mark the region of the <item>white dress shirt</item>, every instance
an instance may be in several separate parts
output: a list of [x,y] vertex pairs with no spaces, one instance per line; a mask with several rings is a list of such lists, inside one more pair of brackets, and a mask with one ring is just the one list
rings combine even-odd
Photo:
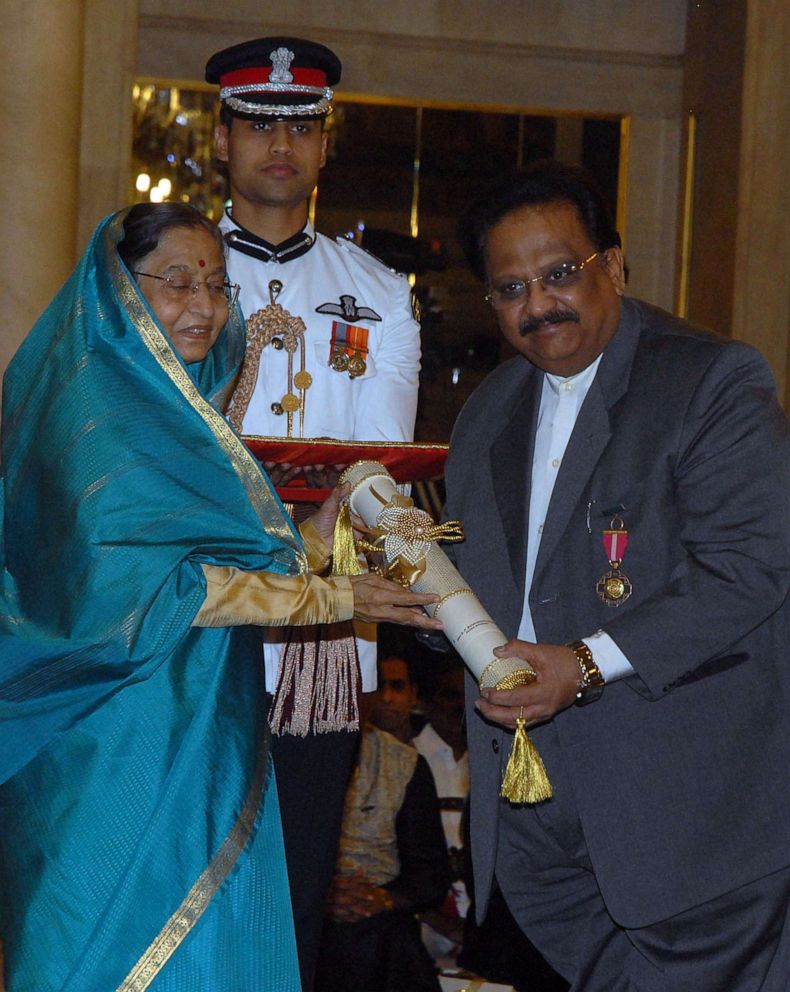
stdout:
[[[469,763],[467,751],[457,761],[451,746],[444,741],[428,722],[412,741],[413,745],[426,760],[433,775],[439,799],[450,797],[465,799],[469,790]],[[441,814],[447,847],[463,848],[462,829],[462,812],[458,810],[442,810]]]
[[[517,638],[533,643],[537,640],[528,600],[528,594],[533,580],[543,527],[557,476],[580,409],[597,372],[601,355],[590,366],[573,376],[563,377],[546,373],[544,377],[535,440],[532,468],[524,604]],[[609,635],[600,630],[584,638],[606,682],[615,680],[633,672],[631,664]]]

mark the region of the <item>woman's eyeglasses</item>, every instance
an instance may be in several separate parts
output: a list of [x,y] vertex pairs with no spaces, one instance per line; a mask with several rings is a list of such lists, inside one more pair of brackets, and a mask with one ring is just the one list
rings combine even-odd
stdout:
[[231,308],[239,296],[240,285],[217,279],[202,281],[194,279],[186,273],[170,273],[164,276],[159,276],[134,269],[133,275],[156,279],[164,283],[163,290],[168,297],[175,302],[186,302],[191,298],[196,297],[201,287],[205,285],[211,300],[215,303],[227,304]]

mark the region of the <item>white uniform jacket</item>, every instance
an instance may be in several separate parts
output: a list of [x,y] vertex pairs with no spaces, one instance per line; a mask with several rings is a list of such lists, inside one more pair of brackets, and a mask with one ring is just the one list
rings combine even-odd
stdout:
[[[275,302],[305,322],[305,367],[313,379],[304,396],[304,423],[297,412],[293,420],[293,436],[334,438],[341,440],[412,441],[416,415],[420,358],[419,326],[413,317],[409,281],[351,242],[316,234],[308,223],[304,233],[314,240],[306,252],[284,255],[281,261],[264,261],[229,247],[227,269],[232,282],[240,284],[240,302],[245,318],[271,303],[269,284],[273,279],[283,284]],[[287,351],[268,345],[262,351],[257,382],[242,424],[242,434],[287,436],[287,416],[271,409],[288,390]],[[329,367],[334,323],[344,324],[367,330],[366,372],[357,379]],[[372,691],[376,685],[375,627],[355,623],[363,691]],[[274,691],[284,632],[271,627],[264,647],[267,690]],[[219,225],[224,234],[240,230],[226,211]],[[294,355],[294,373],[300,369],[299,355]]]
[[[315,239],[309,250],[295,257],[265,262],[230,247],[227,266],[231,281],[241,286],[240,302],[245,318],[270,303],[269,283],[275,279],[283,285],[276,302],[305,323],[305,366],[313,381],[305,393],[302,437],[331,437],[342,440],[412,440],[416,415],[420,351],[419,324],[413,319],[409,281],[354,244],[341,238],[335,241],[313,231],[309,224],[304,231]],[[280,401],[288,387],[287,352],[268,345],[262,351],[257,382],[243,421],[242,433],[269,436],[287,436],[287,416],[272,412],[272,404]],[[351,325],[367,332],[366,372],[356,379],[329,366],[333,328],[337,324]],[[239,229],[226,212],[220,224],[224,233]],[[294,416],[293,436],[300,436],[299,413]],[[298,354],[294,359],[294,372],[300,368]]]

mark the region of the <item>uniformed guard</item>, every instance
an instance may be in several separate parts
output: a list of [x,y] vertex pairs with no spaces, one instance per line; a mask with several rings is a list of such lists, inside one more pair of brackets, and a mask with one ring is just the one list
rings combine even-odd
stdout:
[[[332,112],[333,88],[341,78],[341,63],[328,48],[301,38],[272,37],[242,43],[215,54],[206,65],[206,80],[220,86],[220,121],[215,134],[216,156],[227,164],[232,201],[220,223],[229,247],[228,272],[241,287],[240,302],[248,323],[248,348],[243,371],[227,414],[244,434],[349,440],[411,441],[416,414],[420,345],[408,281],[348,240],[321,236],[308,221],[308,204],[327,156],[326,117]],[[334,867],[346,781],[350,773],[356,733],[312,733],[304,737],[281,735],[275,739],[273,751],[278,780],[303,987],[310,992],[326,894]],[[365,641],[356,630],[363,692],[375,688],[375,635],[369,630]],[[265,648],[267,688],[273,692],[286,634]],[[287,466],[266,465],[275,484],[282,485],[290,478]],[[317,481],[332,483],[326,472],[307,472]]]
[[[416,408],[419,364],[419,328],[413,317],[409,281],[345,238],[333,240],[315,232],[308,220],[308,202],[326,158],[325,118],[332,112],[333,88],[340,78],[341,66],[336,56],[323,45],[295,38],[275,37],[242,43],[213,55],[206,68],[206,80],[220,85],[221,121],[216,133],[216,156],[228,166],[232,202],[220,224],[230,248],[228,273],[242,287],[240,301],[249,323],[249,358],[230,410],[231,421],[245,434],[350,440],[412,440]],[[302,322],[305,330],[286,348],[282,334],[266,330],[283,311]],[[283,310],[272,312],[272,283],[279,284],[275,304]]]

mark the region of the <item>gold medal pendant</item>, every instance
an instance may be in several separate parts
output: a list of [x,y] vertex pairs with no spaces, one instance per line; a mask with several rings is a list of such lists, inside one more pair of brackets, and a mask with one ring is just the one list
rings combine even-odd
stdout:
[[607,606],[616,608],[622,605],[632,595],[632,585],[629,579],[621,570],[621,564],[628,542],[628,532],[621,517],[614,517],[610,523],[610,529],[604,530],[602,536],[604,547],[610,566],[610,570],[600,577],[596,584],[596,593],[603,603]]
[[359,353],[355,353],[348,358],[348,373],[350,378],[353,379],[364,375],[367,369],[367,364],[363,355]]
[[349,358],[345,350],[336,350],[331,354],[329,362],[330,367],[335,371],[340,372],[344,372],[348,370],[349,364]]
[[[333,320],[328,364],[334,371],[347,374],[351,380],[364,376],[367,370],[368,340],[369,332],[367,328],[348,324]],[[356,316],[366,319],[380,319],[371,311],[359,311]],[[336,312],[332,310],[328,311],[318,308],[319,312]]]
[[618,607],[628,599],[632,592],[632,586],[629,578],[619,571],[619,565],[615,565],[611,570],[600,577],[596,584],[596,593],[606,606]]

